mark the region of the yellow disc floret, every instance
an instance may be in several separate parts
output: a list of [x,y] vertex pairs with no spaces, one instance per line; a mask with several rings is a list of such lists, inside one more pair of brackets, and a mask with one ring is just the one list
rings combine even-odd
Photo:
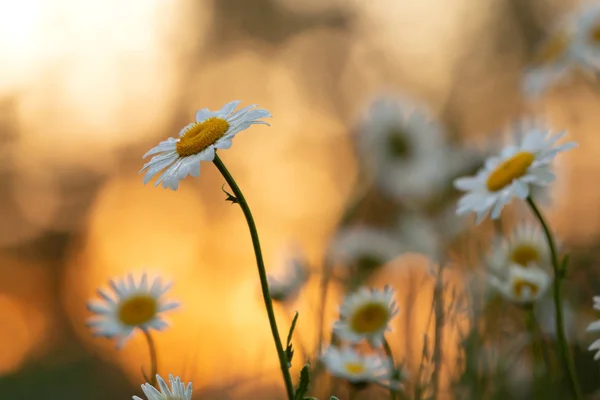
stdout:
[[592,42],[596,45],[600,45],[600,22],[592,27],[589,32],[589,37]]
[[379,303],[366,303],[356,310],[351,317],[349,325],[353,331],[362,334],[377,332],[385,327],[389,318],[389,313],[387,305]]
[[514,248],[511,253],[511,260],[516,263],[522,266],[527,266],[531,263],[535,263],[538,264],[540,260],[540,255],[538,250],[536,247],[529,244],[523,244]]
[[487,180],[487,186],[488,190],[494,192],[502,189],[511,183],[516,179],[526,174],[529,167],[535,159],[535,157],[533,153],[523,151],[516,154],[512,157],[506,160],[496,167],[490,174]]
[[347,362],[349,363],[345,363],[345,368],[349,373],[354,374],[354,375],[363,373],[365,371],[365,367],[364,364],[356,362]]
[[124,300],[119,309],[118,318],[123,324],[131,326],[137,326],[148,322],[157,315],[157,304],[156,299],[145,294],[140,294]]
[[176,145],[176,149],[179,156],[184,157],[194,155],[199,153],[215,143],[226,134],[230,126],[226,120],[215,117],[211,117],[202,122],[198,122],[191,124],[180,138]]
[[538,285],[529,281],[521,279],[516,279],[512,285],[513,292],[516,297],[520,299],[522,298],[525,289],[529,289],[530,295],[534,296],[538,293],[539,289]]
[[533,61],[534,65],[547,65],[560,59],[566,52],[568,48],[569,44],[569,37],[565,33],[561,33],[553,36],[540,47],[536,53]]

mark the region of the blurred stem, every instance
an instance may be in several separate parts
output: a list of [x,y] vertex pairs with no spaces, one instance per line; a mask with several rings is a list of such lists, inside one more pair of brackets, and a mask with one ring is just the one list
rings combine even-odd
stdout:
[[432,391],[433,389],[432,399],[437,399],[439,387],[440,375],[442,364],[442,350],[441,345],[443,332],[444,318],[443,287],[443,263],[440,263],[438,269],[438,274],[436,280],[434,291],[435,317],[435,333],[433,354],[432,357],[434,365],[434,370],[432,374]]
[[536,324],[536,322],[533,309],[531,307],[526,314],[526,321],[527,329],[530,335],[531,341],[531,347],[533,358],[533,376],[535,392],[535,398],[541,398],[543,391],[542,383],[541,379],[544,374],[540,374],[538,366],[540,362],[544,365],[546,364],[538,340],[543,339],[538,334]]
[[156,380],[156,376],[158,372],[157,369],[157,354],[156,349],[153,338],[148,330],[142,328],[142,331],[148,343],[150,359],[151,367],[150,377],[145,377],[152,386],[156,386],[157,381]]
[[[385,337],[383,339],[383,346],[384,350],[392,365],[392,379],[396,379],[400,377],[398,377],[396,365],[391,347],[389,343]],[[393,385],[393,381],[391,381],[390,384],[390,400],[395,400],[396,398],[395,391],[392,389]]]
[[278,330],[276,321],[271,297],[269,291],[267,277],[261,250],[257,229],[250,209],[239,187],[217,154],[216,153],[213,162],[220,172],[233,192],[235,198],[234,202],[239,204],[243,212],[250,231],[261,285],[262,293],[270,325],[272,335],[274,340],[285,385],[288,399],[294,400],[294,389],[292,380],[288,366],[288,362],[286,356]]
[[550,249],[554,274],[553,287],[553,295],[555,307],[556,321],[556,332],[561,356],[563,360],[564,366],[567,371],[571,389],[576,400],[582,399],[582,393],[577,378],[573,359],[566,338],[564,327],[564,319],[563,315],[561,283],[564,275],[566,271],[561,269],[559,264],[557,250],[553,236],[543,216],[531,196],[527,196],[527,201],[533,212],[539,221],[543,229]]

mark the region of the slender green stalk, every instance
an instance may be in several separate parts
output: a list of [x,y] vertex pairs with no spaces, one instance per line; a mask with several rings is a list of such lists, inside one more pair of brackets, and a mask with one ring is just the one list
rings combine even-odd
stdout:
[[443,287],[443,263],[440,263],[438,269],[438,273],[435,284],[434,291],[435,319],[435,334],[432,360],[434,364],[434,368],[431,379],[433,390],[432,399],[436,400],[438,396],[440,376],[440,372],[442,367],[442,341],[444,318]]
[[142,331],[146,339],[148,344],[150,357],[151,369],[150,377],[148,377],[149,381],[151,385],[155,386],[157,382],[156,380],[157,370],[157,354],[155,345],[152,337],[148,330],[142,328]]
[[582,394],[576,374],[574,363],[566,337],[564,327],[564,319],[563,314],[561,285],[565,271],[561,269],[558,259],[557,250],[553,236],[543,216],[531,196],[528,196],[527,202],[539,221],[543,229],[550,249],[554,273],[553,288],[553,294],[555,307],[556,321],[556,332],[561,356],[565,367],[567,371],[570,384],[573,394],[577,400],[582,399]]
[[256,259],[265,307],[267,312],[271,330],[273,336],[286,389],[289,400],[294,400],[294,389],[292,379],[288,367],[288,363],[278,330],[271,297],[268,286],[268,282],[260,245],[257,229],[250,209],[239,187],[217,154],[216,153],[213,162],[226,181],[233,193],[244,214],[249,228]]
[[[392,365],[392,379],[398,378],[397,373],[397,369],[392,350],[390,345],[386,338],[384,336],[383,342],[383,346],[384,350]],[[393,388],[393,382],[390,382],[390,390],[389,388],[390,396],[390,400],[395,400],[396,398],[396,394],[394,389]]]
[[545,363],[543,357],[542,350],[538,344],[538,339],[542,340],[538,336],[536,327],[536,323],[534,314],[533,309],[530,308],[526,313],[526,321],[527,329],[530,335],[531,339],[531,347],[533,358],[533,377],[535,392],[535,398],[540,398],[543,388],[541,380],[542,376],[538,367],[540,362]]

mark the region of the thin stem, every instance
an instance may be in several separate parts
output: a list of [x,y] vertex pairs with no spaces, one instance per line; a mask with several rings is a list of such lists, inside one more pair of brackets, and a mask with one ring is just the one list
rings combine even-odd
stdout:
[[[392,379],[394,379],[398,378],[397,375],[397,370],[396,365],[391,347],[389,343],[385,337],[383,339],[383,347],[387,357],[388,357],[392,365]],[[390,400],[395,400],[396,398],[395,390],[393,388],[393,382],[390,382],[390,386],[389,390],[390,394]]]
[[149,383],[154,386],[156,385],[157,365],[157,354],[156,349],[153,338],[148,330],[142,328],[142,331],[147,341],[149,349],[150,360],[151,366],[151,371],[149,379]]
[[538,367],[538,363],[541,362],[545,364],[545,361],[542,353],[542,349],[538,345],[538,339],[542,338],[539,338],[537,333],[536,322],[534,314],[533,309],[529,309],[526,314],[526,321],[527,329],[529,332],[531,340],[531,346],[533,358],[533,376],[536,399],[537,397],[542,395],[542,390],[543,388],[541,379],[542,375]]
[[435,284],[434,293],[435,315],[435,333],[433,354],[432,359],[433,357],[434,368],[431,379],[432,379],[433,392],[432,399],[437,399],[439,388],[440,374],[442,365],[442,347],[441,345],[443,332],[444,316],[443,289],[443,263],[440,263],[438,270],[438,275]]
[[256,259],[264,302],[270,325],[272,335],[274,340],[287,393],[288,400],[294,400],[294,389],[290,372],[288,367],[288,363],[279,334],[276,321],[271,297],[269,291],[267,277],[261,250],[257,229],[250,209],[239,187],[217,154],[216,153],[213,162],[226,181],[233,193],[244,214],[249,228]]
[[557,251],[553,236],[543,216],[531,196],[528,196],[527,202],[539,221],[543,229],[550,249],[554,273],[553,288],[553,294],[555,307],[556,321],[556,332],[560,351],[563,362],[567,371],[572,392],[577,400],[582,399],[582,393],[577,378],[573,359],[566,338],[564,327],[562,300],[561,284],[565,271],[561,270],[558,259]]

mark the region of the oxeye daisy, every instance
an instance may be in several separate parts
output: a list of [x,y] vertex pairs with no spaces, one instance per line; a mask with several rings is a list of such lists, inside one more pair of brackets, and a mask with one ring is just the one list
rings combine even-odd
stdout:
[[510,265],[515,264],[523,267],[527,267],[531,265],[546,268],[551,266],[550,252],[545,237],[540,229],[534,227],[527,224],[521,224],[515,228],[514,233],[507,238],[503,236],[497,239],[489,258],[489,264],[492,269],[497,272],[503,271]]
[[447,177],[445,169],[438,166],[445,161],[446,153],[443,128],[408,100],[386,96],[377,97],[371,104],[366,116],[359,129],[357,140],[358,153],[380,188],[392,197],[402,199],[418,199],[430,197],[433,191],[439,190],[440,184]]
[[582,66],[597,70],[600,66],[600,5],[596,2],[586,2],[573,16],[574,34],[573,41],[573,45],[575,54]]
[[[173,375],[169,375],[171,389],[167,384],[157,373],[156,378],[157,384],[160,391],[149,383],[142,384],[141,387],[148,400],[191,400],[192,396],[192,382],[188,383],[187,388],[179,377],[173,377]],[[133,400],[144,400],[137,396],[132,396]]]
[[117,339],[117,348],[121,348],[136,328],[146,331],[151,329],[162,330],[168,325],[159,314],[178,307],[179,303],[164,300],[162,296],[169,290],[171,284],[163,285],[160,278],[155,278],[149,286],[147,276],[143,274],[138,285],[134,280],[132,275],[128,275],[127,280],[110,280],[109,285],[115,295],[109,295],[108,291],[98,289],[97,292],[103,301],[93,300],[88,303],[88,310],[97,315],[88,320],[87,324],[94,332],[95,336],[100,336]]
[[242,101],[236,100],[225,105],[219,110],[211,112],[207,108],[199,110],[195,116],[195,121],[184,127],[177,138],[169,138],[147,152],[142,158],[154,155],[151,160],[144,165],[140,173],[146,171],[143,181],[145,185],[155,175],[164,169],[164,171],[155,183],[156,187],[162,182],[162,187],[177,190],[180,181],[188,175],[196,177],[200,175],[200,161],[213,161],[216,150],[229,148],[232,144],[232,140],[238,133],[254,124],[270,125],[261,118],[272,117],[268,110],[259,108],[254,104],[235,111],[236,107]]
[[394,291],[390,286],[385,286],[383,290],[377,289],[370,289],[363,287],[356,292],[347,296],[344,300],[340,308],[340,320],[335,322],[334,329],[337,335],[342,339],[354,343],[358,342],[364,339],[370,342],[373,346],[377,347],[382,345],[385,332],[392,329],[388,326],[390,321],[398,312],[394,298]]
[[273,277],[272,275],[268,275],[268,279],[269,291],[272,299],[278,302],[285,303],[293,301],[298,295],[303,286],[305,285],[309,278],[309,268],[303,257],[297,255],[288,260],[285,273],[282,277]]
[[551,170],[551,164],[555,156],[560,152],[576,147],[576,143],[570,142],[556,146],[556,142],[564,136],[565,132],[550,137],[548,130],[540,127],[532,126],[524,132],[525,127],[521,126],[516,131],[516,143],[505,147],[498,157],[491,157],[486,160],[485,165],[475,176],[458,178],[454,182],[456,189],[468,192],[459,199],[457,210],[458,215],[475,212],[477,216],[476,222],[480,223],[491,210],[491,219],[498,219],[503,207],[515,197],[525,199],[530,195],[532,186],[546,186],[556,178]]
[[519,265],[513,264],[508,267],[507,275],[504,279],[490,274],[489,284],[497,290],[509,300],[515,303],[522,304],[530,304],[539,300],[546,292],[551,282],[550,276],[544,269],[531,265],[525,268]]
[[[600,339],[597,339],[589,346],[588,351],[597,351],[594,357],[595,361],[600,359]],[[588,324],[590,325],[586,328],[588,332],[600,332],[600,320]],[[593,299],[594,304],[593,309],[600,312],[600,296],[594,296]]]
[[386,357],[382,357],[378,355],[364,355],[360,354],[349,347],[339,349],[333,346],[329,347],[322,360],[329,372],[334,376],[345,379],[352,383],[358,384],[364,383],[388,381],[392,378],[393,370],[393,366],[391,360]]
[[538,47],[534,53],[534,57],[530,65],[525,71],[522,82],[522,88],[525,94],[531,98],[535,98],[540,95],[548,89],[548,87],[564,79],[571,70],[574,64],[574,57],[573,34],[566,26],[562,27],[549,35]]

